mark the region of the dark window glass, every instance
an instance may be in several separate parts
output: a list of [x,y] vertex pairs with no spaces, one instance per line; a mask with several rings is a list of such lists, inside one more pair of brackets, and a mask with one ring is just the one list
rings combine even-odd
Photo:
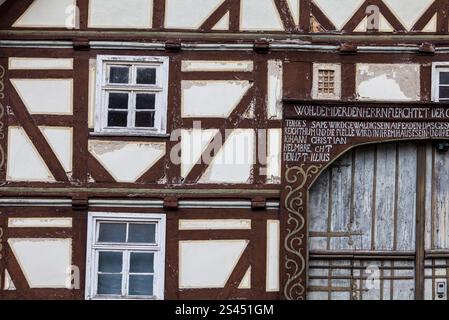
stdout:
[[130,275],[129,280],[129,295],[134,296],[152,296],[153,294],[153,276],[151,275]]
[[126,93],[119,93],[111,92],[113,93],[109,93],[109,103],[108,107],[111,109],[128,109],[128,94]]
[[128,114],[127,112],[115,111],[109,111],[108,116],[108,126],[111,127],[127,127],[127,120]]
[[448,85],[449,83],[449,72],[440,72],[440,84],[443,84]]
[[143,84],[152,85],[156,84],[156,69],[154,68],[137,68],[137,78],[136,80],[137,84]]
[[98,241],[100,242],[119,243],[126,242],[126,224],[124,223],[100,223],[99,234]]
[[154,253],[149,253],[133,252],[131,253],[130,262],[130,273],[154,273]]
[[153,224],[136,224],[134,223],[129,225],[129,231],[128,242],[133,243],[155,243],[155,234],[156,226]]
[[154,112],[152,111],[148,111],[150,112],[136,112],[135,125],[135,127],[142,128],[153,128],[154,126]]
[[439,95],[440,98],[449,98],[449,87],[444,86],[440,86],[440,90]]
[[99,274],[98,277],[98,282],[97,293],[100,294],[104,294],[121,295],[122,277],[120,274]]
[[125,84],[129,83],[129,67],[119,66],[111,66],[110,68],[109,83]]
[[150,109],[154,110],[155,108],[155,101],[156,95],[154,94],[137,94],[136,97],[136,109]]
[[99,257],[98,264],[99,272],[112,273],[118,273],[122,272],[122,253],[120,252],[99,252]]

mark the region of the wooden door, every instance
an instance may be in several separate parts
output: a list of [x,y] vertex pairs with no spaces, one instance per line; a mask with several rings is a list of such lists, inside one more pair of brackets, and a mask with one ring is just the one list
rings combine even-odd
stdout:
[[309,193],[309,240],[308,299],[335,299],[376,300],[438,298],[437,289],[444,281],[447,298],[447,286],[449,271],[449,153],[439,153],[431,143],[425,145],[410,142],[359,147],[347,153],[321,174]]

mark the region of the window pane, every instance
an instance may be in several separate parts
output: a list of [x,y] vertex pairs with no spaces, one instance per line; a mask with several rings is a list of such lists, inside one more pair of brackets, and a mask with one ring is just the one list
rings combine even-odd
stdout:
[[449,72],[440,72],[440,84],[449,84]]
[[136,97],[136,109],[155,109],[155,101],[156,95],[154,94],[137,94]]
[[156,84],[156,69],[154,68],[138,68],[137,71],[137,78],[136,80],[137,84],[145,84],[152,85]]
[[126,242],[126,224],[124,223],[100,223],[99,237],[98,240],[100,242],[104,242],[117,243]]
[[128,109],[128,94],[126,93],[109,93],[109,97],[108,106],[110,109]]
[[122,253],[120,252],[99,252],[98,271],[101,272],[114,273],[118,273],[122,272]]
[[111,127],[127,127],[127,124],[128,112],[114,111],[109,111],[108,114],[108,126]]
[[111,66],[110,68],[109,83],[117,83],[121,84],[126,83],[124,84],[129,83],[129,67],[119,66]]
[[130,275],[129,280],[129,295],[136,296],[152,296],[153,294],[153,276],[151,275]]
[[130,224],[129,227],[129,233],[128,242],[133,243],[155,243],[155,224]]
[[136,112],[135,127],[145,127],[150,128],[154,127],[154,114],[156,114],[152,111],[148,111],[150,112]]
[[441,98],[449,98],[449,87],[441,86],[440,85],[439,96]]
[[131,253],[130,264],[130,273],[154,273],[154,253],[145,253],[133,252]]
[[113,275],[107,274],[99,274],[98,277],[98,282],[97,293],[100,294],[106,294],[121,295],[122,277],[121,275],[111,274]]

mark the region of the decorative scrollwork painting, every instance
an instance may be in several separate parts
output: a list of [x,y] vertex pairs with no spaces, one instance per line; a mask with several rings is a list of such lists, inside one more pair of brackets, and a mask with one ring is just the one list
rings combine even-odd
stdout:
[[309,183],[322,167],[321,165],[312,165],[300,164],[302,165],[287,166],[284,174],[286,185],[284,190],[285,194],[284,207],[288,216],[286,222],[286,235],[284,239],[284,247],[285,253],[284,262],[284,266],[286,273],[286,279],[283,290],[284,297],[289,300],[301,300],[305,298],[306,288],[305,280],[306,266],[306,242],[307,229],[305,203],[306,202],[307,188]]

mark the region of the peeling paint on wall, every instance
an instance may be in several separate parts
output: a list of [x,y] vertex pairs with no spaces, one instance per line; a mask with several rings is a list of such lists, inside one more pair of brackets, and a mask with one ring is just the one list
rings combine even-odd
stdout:
[[420,101],[420,66],[416,64],[357,64],[356,83],[357,93],[359,100],[399,101]]

